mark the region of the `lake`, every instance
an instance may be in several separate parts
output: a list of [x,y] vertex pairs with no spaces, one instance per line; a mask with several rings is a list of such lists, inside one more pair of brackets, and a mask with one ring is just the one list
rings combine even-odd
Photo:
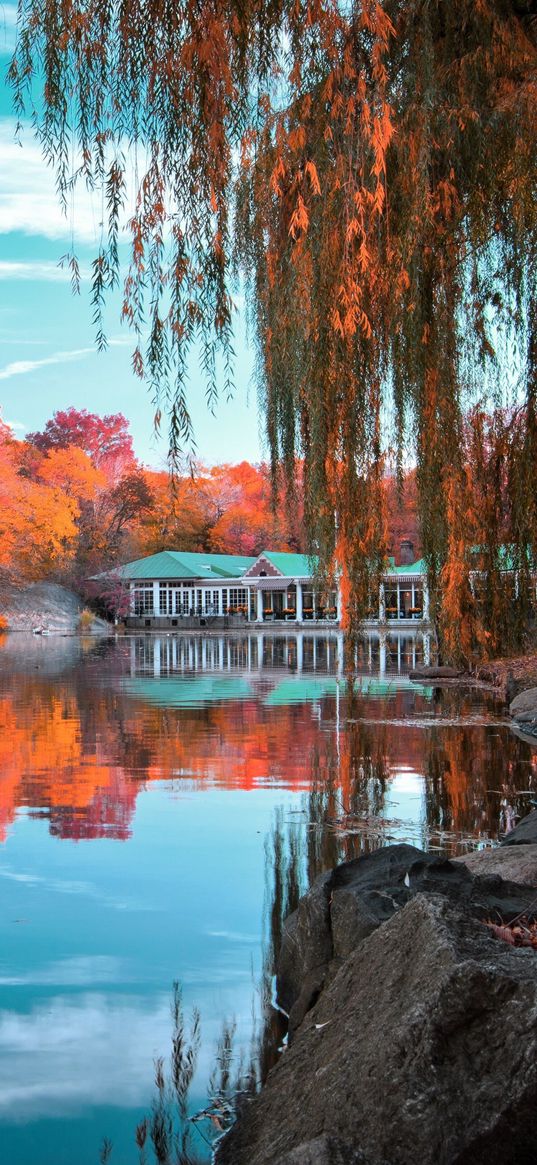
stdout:
[[[339,635],[272,632],[228,635],[141,635],[97,642],[73,638],[11,635],[0,640],[0,1137],[2,1165],[96,1165],[104,1137],[112,1142],[111,1164],[137,1162],[134,1128],[152,1105],[155,1060],[170,1054],[172,984],[180,981],[186,1015],[200,1010],[202,1038],[192,1097],[193,1108],[202,1107],[224,1021],[236,1023],[235,1046],[248,1052],[255,1026],[265,1067],[274,1057],[279,1036],[266,999],[271,947],[277,942],[281,918],[311,878],[331,864],[399,839],[452,855],[492,842],[535,804],[537,752],[510,732],[503,707],[478,689],[438,689],[409,681],[408,672],[429,650],[420,635],[373,636],[359,645],[353,693],[346,692]],[[208,1159],[203,1133],[193,1130],[193,1146]]]

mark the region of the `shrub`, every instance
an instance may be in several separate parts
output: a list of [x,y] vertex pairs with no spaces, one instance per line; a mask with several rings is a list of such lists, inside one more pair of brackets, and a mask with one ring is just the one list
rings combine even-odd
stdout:
[[95,617],[92,611],[85,607],[79,614],[78,623],[78,629],[80,633],[88,632],[91,628]]

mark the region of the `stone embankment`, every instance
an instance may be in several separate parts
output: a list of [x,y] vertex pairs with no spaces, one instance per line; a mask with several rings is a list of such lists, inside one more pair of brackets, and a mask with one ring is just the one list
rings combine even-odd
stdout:
[[521,822],[497,850],[449,861],[404,845],[391,846],[339,867],[319,877],[286,922],[278,970],[278,995],[290,1018],[290,1042],[259,1095],[247,1104],[219,1149],[217,1165],[521,1165],[534,1165],[536,1157],[532,1131],[537,1095],[537,950],[505,943],[485,922],[509,922],[521,914],[533,918],[537,905],[537,811]]
[[[0,590],[0,614],[6,621],[8,631],[29,631],[70,634],[77,634],[80,629],[80,617],[85,607],[80,597],[65,587],[54,583],[35,583],[21,588],[4,584]],[[83,630],[89,634],[107,633],[111,625],[96,617],[87,622]]]

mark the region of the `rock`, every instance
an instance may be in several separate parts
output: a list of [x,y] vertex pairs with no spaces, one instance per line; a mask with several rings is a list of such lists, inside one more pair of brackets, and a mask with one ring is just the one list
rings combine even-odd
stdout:
[[[307,895],[302,898],[296,911],[285,920],[282,944],[278,964],[278,1002],[287,1013],[298,999],[304,984],[313,981],[313,993],[318,992],[317,984],[323,980],[325,971],[332,956],[332,946],[329,903],[333,873],[329,871],[316,879]],[[312,991],[308,985],[307,992]]]
[[534,687],[521,692],[513,699],[510,705],[510,713],[513,719],[514,723],[513,727],[517,730],[517,734],[522,734],[533,743],[537,743],[537,688]]
[[530,722],[537,720],[537,688],[531,688],[521,692],[512,701],[510,705],[510,714],[519,724]]
[[[32,631],[36,629],[49,632],[62,632],[77,634],[79,630],[79,621],[84,605],[80,597],[65,587],[55,583],[35,583],[22,588],[17,588],[11,585],[3,585],[0,597],[0,613],[6,618],[9,631]],[[84,630],[90,634],[109,633],[111,629],[109,624],[95,616],[90,626]]]
[[264,1089],[249,1104],[218,1150],[216,1165],[305,1165],[338,1161],[322,1145],[322,1137],[362,1154],[369,1165],[534,1165],[533,1119],[537,1102],[537,953],[528,948],[514,948],[496,938],[484,925],[441,896],[420,893],[358,945],[336,973],[267,1080]]
[[534,810],[521,820],[515,828],[505,835],[500,844],[503,847],[537,844],[537,810]]
[[464,906],[477,917],[512,917],[528,908],[527,895],[516,885],[500,879],[497,875],[476,877],[466,867],[408,845],[393,845],[339,866],[318,878],[308,893],[301,899],[297,910],[285,921],[277,970],[278,1002],[289,1015],[290,1041],[309,1009],[315,1004],[325,985],[355,948],[420,891],[446,894],[454,903]]
[[419,667],[409,673],[410,680],[432,680],[455,679],[462,677],[466,674],[464,670],[442,665],[436,666],[425,666]]
[[472,852],[452,859],[456,862],[463,863],[471,872],[482,875],[497,875],[514,883],[537,887],[537,844],[525,844],[500,846],[496,848]]
[[351,1146],[331,1137],[323,1135],[314,1140],[304,1143],[277,1160],[273,1165],[367,1165],[366,1159],[363,1154]]

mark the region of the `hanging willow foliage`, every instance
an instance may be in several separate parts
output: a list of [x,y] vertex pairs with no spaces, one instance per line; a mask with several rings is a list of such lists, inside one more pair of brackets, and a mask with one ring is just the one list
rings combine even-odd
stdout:
[[[511,590],[528,595],[529,571],[537,549],[537,437],[535,363],[537,0],[147,0],[19,0],[19,37],[10,75],[20,116],[32,114],[46,158],[55,167],[60,197],[67,201],[77,180],[104,189],[107,219],[94,265],[93,298],[99,338],[103,298],[119,277],[122,215],[129,213],[130,263],[125,283],[124,314],[136,334],[135,370],[151,384],[158,414],[168,414],[172,450],[193,439],[187,401],[187,358],[194,344],[199,351],[210,406],[231,379],[233,280],[243,284],[258,351],[257,372],[275,480],[282,468],[291,482],[297,457],[302,460],[309,539],[327,570],[343,567],[347,623],[357,625],[386,556],[381,483],[388,466],[417,463],[421,525],[434,605],[449,650],[467,656],[478,646],[490,651],[515,641],[524,622]],[[125,207],[133,157],[139,170],[135,206]],[[475,582],[476,546],[483,572]],[[506,583],[506,554],[513,569]]]

